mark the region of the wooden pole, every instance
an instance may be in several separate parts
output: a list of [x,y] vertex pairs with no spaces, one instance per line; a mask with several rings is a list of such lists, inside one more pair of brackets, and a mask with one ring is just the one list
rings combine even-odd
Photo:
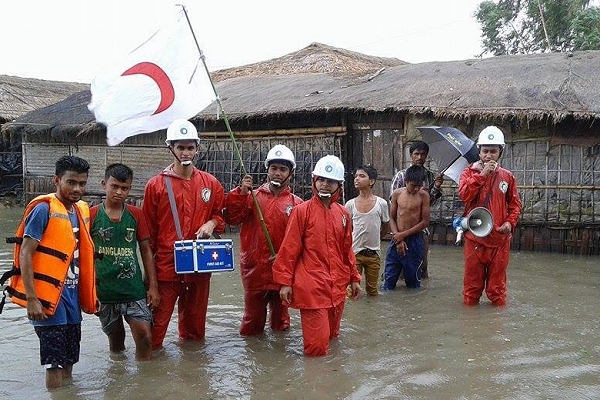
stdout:
[[[233,149],[239,161],[243,175],[247,174],[235,137],[230,126],[228,118],[225,112],[220,98],[217,92],[206,63],[204,54],[199,45],[194,31],[188,16],[187,11],[184,5],[178,4],[182,9],[184,13],[200,55],[201,60],[214,92],[219,109],[222,114],[224,122],[230,137],[233,143]],[[272,241],[270,236],[260,207],[253,190],[250,191],[258,217],[270,251],[271,255],[274,256],[275,252]]]

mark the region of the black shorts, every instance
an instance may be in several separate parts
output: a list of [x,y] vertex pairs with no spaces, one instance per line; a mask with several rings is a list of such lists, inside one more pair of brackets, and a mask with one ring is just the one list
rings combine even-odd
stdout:
[[47,368],[62,368],[73,365],[79,361],[81,333],[81,323],[76,324],[57,325],[47,326],[34,326],[35,332],[39,338],[40,346],[40,363]]

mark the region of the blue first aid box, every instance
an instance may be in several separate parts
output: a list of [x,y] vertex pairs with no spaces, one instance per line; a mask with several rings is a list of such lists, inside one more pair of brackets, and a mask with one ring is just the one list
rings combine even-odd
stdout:
[[202,240],[190,240],[176,241],[174,245],[175,269],[176,273],[180,274],[197,273],[205,273],[227,271],[234,271],[233,243],[231,239],[204,239]]

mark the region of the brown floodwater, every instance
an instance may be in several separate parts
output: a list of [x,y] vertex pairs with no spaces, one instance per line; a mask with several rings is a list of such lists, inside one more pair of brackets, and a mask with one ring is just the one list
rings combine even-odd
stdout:
[[[83,335],[80,362],[74,366],[72,384],[49,393],[44,386],[44,369],[39,365],[38,340],[22,309],[8,302],[0,319],[0,352],[3,361],[0,373],[0,398],[10,399],[319,399],[600,399],[600,345],[598,341],[600,301],[598,293],[600,278],[600,259],[541,253],[512,253],[509,267],[508,306],[502,309],[493,308],[486,299],[479,307],[465,308],[461,303],[462,275],[462,252],[460,247],[433,245],[430,249],[430,279],[425,281],[421,290],[408,290],[403,287],[377,297],[348,302],[343,317],[340,338],[332,343],[331,355],[320,358],[305,358],[302,354],[302,342],[298,311],[292,310],[292,326],[287,333],[274,333],[270,331],[259,337],[243,338],[237,333],[244,305],[239,271],[213,274],[208,315],[206,340],[202,343],[178,342],[174,317],[163,348],[150,362],[136,362],[129,331],[124,354],[111,355],[97,317],[86,315],[82,324]],[[5,236],[12,236],[22,209],[0,210],[0,232]],[[10,268],[12,249],[2,241],[0,248],[0,271]]]

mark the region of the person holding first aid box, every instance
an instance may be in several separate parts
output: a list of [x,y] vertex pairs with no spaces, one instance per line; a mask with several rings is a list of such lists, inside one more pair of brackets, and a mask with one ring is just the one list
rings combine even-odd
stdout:
[[[162,347],[176,301],[178,306],[178,328],[179,338],[183,340],[203,340],[205,336],[205,328],[210,286],[211,273],[177,273],[175,253],[178,244],[199,238],[207,238],[214,234],[223,232],[225,224],[221,212],[224,200],[224,189],[220,182],[212,175],[196,168],[193,163],[198,151],[199,137],[195,126],[187,120],[179,119],[171,123],[167,130],[166,145],[174,157],[174,162],[157,175],[151,178],[146,185],[142,209],[147,217],[150,233],[150,244],[155,258],[158,286],[161,302],[153,311],[154,324],[152,329],[153,349],[158,349]],[[200,245],[191,250],[181,249],[191,254],[204,246]],[[211,251],[211,255],[219,256],[218,252]]]

